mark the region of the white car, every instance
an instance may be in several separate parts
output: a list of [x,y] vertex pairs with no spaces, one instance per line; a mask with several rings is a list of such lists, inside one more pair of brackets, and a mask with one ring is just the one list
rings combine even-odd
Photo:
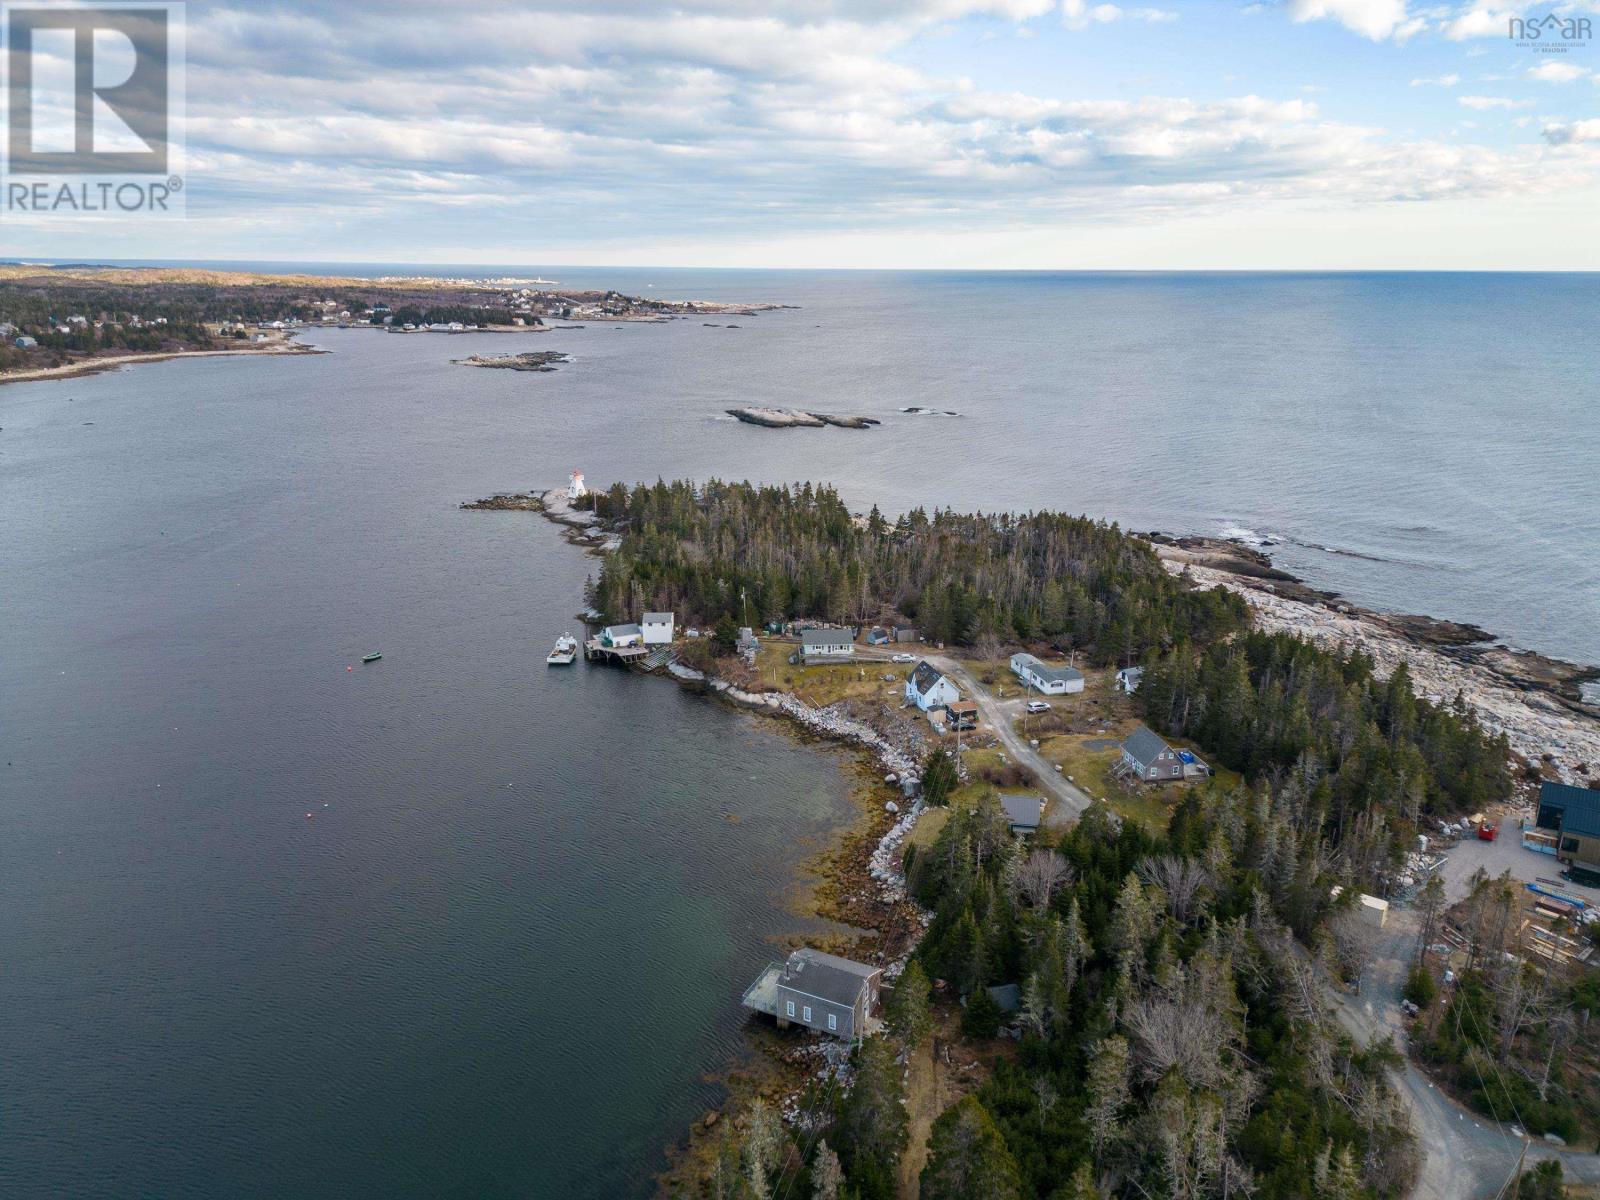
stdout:
[[915,655],[907,653],[897,653],[891,656],[891,661],[895,663],[910,663],[916,661]]
[[1029,700],[1026,705],[1027,712],[1035,714],[1042,713],[1050,711],[1052,706],[1047,702],[1040,700]]

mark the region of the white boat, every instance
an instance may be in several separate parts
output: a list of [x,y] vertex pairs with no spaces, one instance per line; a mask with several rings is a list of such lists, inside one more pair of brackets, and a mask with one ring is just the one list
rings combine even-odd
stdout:
[[564,633],[556,642],[554,648],[546,659],[548,665],[569,665],[574,662],[579,648],[579,642],[569,634]]

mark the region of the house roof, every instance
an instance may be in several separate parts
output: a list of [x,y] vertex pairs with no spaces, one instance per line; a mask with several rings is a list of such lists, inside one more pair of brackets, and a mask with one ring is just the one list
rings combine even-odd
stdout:
[[1146,766],[1156,761],[1160,754],[1172,748],[1158,735],[1142,723],[1124,741],[1122,747],[1135,761]]
[[1082,681],[1083,675],[1071,666],[1053,666],[1044,662],[1031,654],[1022,654],[1017,656],[1021,666],[1029,670],[1040,678],[1052,682],[1063,681],[1067,682]]
[[671,612],[645,612],[643,615],[643,622],[647,624],[671,624],[674,620],[674,614]]
[[924,660],[918,663],[911,674],[910,681],[919,695],[925,695],[933,689],[944,676],[939,671]]
[[1144,669],[1141,665],[1122,669],[1118,671],[1118,677],[1136,681],[1140,679],[1144,673]]
[[780,985],[846,1006],[853,1006],[868,982],[881,969],[809,948],[804,948],[790,953],[779,981]]
[[1021,1007],[1021,990],[1019,984],[991,985],[987,990],[1002,1013],[1007,1014],[1018,1011]]
[[802,643],[805,647],[849,644],[853,642],[853,638],[848,630],[840,629],[813,629],[805,629],[802,633]]
[[1600,791],[1588,788],[1548,782],[1541,784],[1540,805],[1562,808],[1561,832],[1591,837],[1600,837]]
[[1035,795],[1003,795],[1000,800],[1009,824],[1016,826],[1024,826],[1037,829],[1041,820],[1041,799]]
[[635,623],[608,626],[605,632],[614,637],[636,635],[642,635],[642,628]]

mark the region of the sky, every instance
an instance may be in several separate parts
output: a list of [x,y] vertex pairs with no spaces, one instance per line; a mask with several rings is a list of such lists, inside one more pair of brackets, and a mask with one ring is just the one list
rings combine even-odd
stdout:
[[1588,17],[1600,32],[1600,3],[1541,6],[1510,0],[1268,0],[1252,4],[1212,0],[811,0],[545,3],[342,3],[187,4],[182,218],[0,214],[0,257],[763,267],[1249,269],[1600,269],[1600,37],[1526,45],[1508,37],[1510,17]]

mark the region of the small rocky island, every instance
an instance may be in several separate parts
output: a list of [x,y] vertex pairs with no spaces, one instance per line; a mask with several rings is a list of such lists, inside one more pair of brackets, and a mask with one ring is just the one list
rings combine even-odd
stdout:
[[787,428],[802,427],[819,428],[830,425],[850,429],[864,429],[881,424],[878,420],[861,416],[840,415],[770,407],[744,407],[725,410],[728,414],[743,422],[770,428]]
[[477,367],[537,372],[551,372],[556,370],[555,364],[569,361],[569,356],[562,352],[550,351],[536,351],[502,355],[474,355],[466,358],[451,360],[456,364]]

